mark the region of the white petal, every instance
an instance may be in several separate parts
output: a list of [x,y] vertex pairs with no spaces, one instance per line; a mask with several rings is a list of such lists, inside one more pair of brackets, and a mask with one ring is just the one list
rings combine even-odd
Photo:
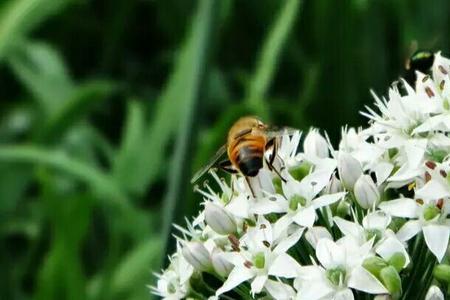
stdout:
[[328,195],[324,195],[314,199],[312,203],[315,209],[321,208],[321,207],[329,205],[338,201],[343,198],[346,194],[346,192],[340,192],[342,193],[337,193]]
[[279,236],[281,236],[283,232],[287,229],[289,225],[293,222],[292,217],[291,215],[286,214],[276,221],[276,222],[273,226],[273,234],[276,240]]
[[283,300],[286,299],[291,299],[295,297],[295,293],[294,289],[290,286],[281,282],[268,279],[265,284],[265,288],[270,295],[275,299]]
[[427,225],[423,227],[423,231],[426,243],[431,252],[435,255],[440,263],[445,254],[448,244],[450,231],[449,227],[442,225],[430,224],[432,225]]
[[405,223],[396,234],[399,240],[403,242],[409,240],[422,230],[421,223],[417,220],[412,220]]
[[311,245],[314,249],[316,248],[318,240],[325,238],[331,240],[333,239],[329,231],[324,227],[318,226],[314,226],[316,227],[309,228],[305,234],[306,239]]
[[401,198],[399,199],[382,202],[379,204],[379,208],[393,216],[399,217],[412,218],[416,218],[418,215],[418,205],[413,199],[405,198]]
[[414,168],[418,166],[421,162],[423,158],[425,151],[427,143],[427,139],[422,139],[418,140],[411,140],[405,144],[405,151],[407,155],[409,166]]
[[381,211],[377,211],[367,215],[363,220],[363,227],[367,229],[378,229],[384,231],[390,223],[391,221],[391,217],[385,213]]
[[316,218],[316,215],[315,210],[313,206],[309,206],[305,208],[301,208],[293,217],[294,222],[301,226],[307,227],[309,228],[313,226]]
[[392,171],[394,167],[394,165],[390,163],[386,162],[381,162],[376,165],[374,169],[376,176],[378,186],[379,185],[385,181],[388,178]]
[[437,286],[434,285],[430,287],[426,295],[425,300],[444,300],[444,296],[442,292]]
[[249,212],[248,214],[249,208],[249,201],[243,194],[236,197],[233,197],[231,201],[226,207],[227,210],[232,214],[237,217],[242,218],[248,218],[249,216]]
[[387,289],[378,281],[379,280],[360,265],[352,270],[348,283],[348,286],[355,289],[371,294],[377,294],[388,293]]
[[349,235],[355,238],[358,242],[362,242],[364,238],[364,229],[359,225],[357,223],[348,221],[343,219],[339,217],[335,217],[333,220],[341,232],[345,235]]
[[254,276],[253,272],[251,270],[244,267],[235,267],[229,275],[227,279],[224,283],[221,288],[219,288],[216,292],[216,296],[218,296],[232,289],[237,286],[243,282],[248,280]]
[[304,178],[302,180],[300,184],[300,187],[302,190],[309,191],[308,195],[304,195],[308,197],[307,198],[311,199],[315,197],[328,183],[333,171],[334,170],[330,168],[326,168],[324,169],[316,170],[316,171],[308,175]]
[[273,262],[270,266],[268,270],[269,275],[272,275],[280,277],[289,278],[293,278],[297,276],[300,266],[297,261],[287,254],[280,254]]
[[297,300],[308,300],[331,299],[330,297],[334,292],[334,288],[330,286],[325,278],[321,278],[321,280],[313,281],[309,280],[305,282],[303,282],[301,287],[298,291]]
[[251,286],[251,292],[253,295],[261,292],[268,278],[266,275],[258,275],[260,276],[256,276],[254,280],[252,281]]
[[261,198],[256,201],[253,202],[250,208],[250,212],[259,215],[264,215],[272,213],[281,213],[285,212],[285,209],[279,205],[276,201],[270,200],[270,199],[266,197],[267,198]]
[[317,242],[316,254],[317,258],[322,265],[327,269],[342,265],[345,265],[346,258],[345,249],[339,246],[334,242],[327,239],[322,239]]
[[394,254],[398,252],[402,253],[405,257],[406,259],[405,263],[403,267],[406,267],[409,263],[410,261],[409,256],[403,244],[395,237],[391,237],[393,236],[387,238],[379,244],[376,248],[376,253],[380,255],[383,259],[388,260]]
[[[278,254],[287,252],[290,248],[298,242],[302,235],[304,230],[304,228],[299,228],[297,231],[287,237],[283,238],[274,249],[273,252]],[[276,239],[278,238],[277,236]]]
[[341,290],[334,295],[333,300],[353,300],[354,298],[353,292],[349,289],[343,289],[345,290]]
[[447,185],[442,184],[442,183],[437,180],[432,179],[421,188],[417,190],[416,189],[416,194],[415,194],[417,198],[421,198],[425,200],[433,200],[450,196],[450,191]]

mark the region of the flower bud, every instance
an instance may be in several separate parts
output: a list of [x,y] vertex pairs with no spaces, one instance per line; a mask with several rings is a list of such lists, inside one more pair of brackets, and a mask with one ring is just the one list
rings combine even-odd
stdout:
[[392,266],[399,272],[402,270],[405,265],[406,261],[406,258],[404,254],[400,252],[396,252],[389,258],[388,263]]
[[444,296],[442,292],[437,286],[434,285],[430,287],[425,297],[425,300],[444,300]]
[[205,219],[207,224],[216,232],[220,234],[225,235],[230,234],[236,232],[237,227],[233,217],[228,214],[223,208],[211,202],[205,202]]
[[400,295],[402,291],[402,286],[401,279],[398,273],[393,266],[389,266],[384,268],[380,271],[380,277],[381,281],[390,293],[392,295],[395,297]]
[[434,268],[433,273],[434,277],[440,281],[442,281],[446,283],[450,283],[450,265],[444,264],[439,264]]
[[340,152],[338,159],[338,168],[339,174],[341,181],[345,188],[349,190],[353,190],[355,183],[362,174],[362,168],[360,162],[351,155],[344,152]]
[[326,187],[325,189],[325,193],[328,194],[332,194],[344,191],[340,180],[333,174],[333,175],[330,180],[330,181]]
[[375,256],[367,258],[366,258],[363,263],[363,267],[373,275],[378,278],[382,269],[388,266],[388,264],[382,258]]
[[324,137],[316,130],[311,130],[306,137],[303,144],[304,152],[306,155],[315,157],[324,158],[328,157],[329,151],[328,144]]
[[197,270],[201,271],[205,271],[210,270],[212,266],[209,252],[201,242],[193,241],[187,242],[183,245],[182,253],[187,262],[193,266]]
[[369,175],[361,175],[354,185],[354,193],[356,200],[361,207],[365,209],[372,208],[375,203],[378,203],[380,196],[379,192],[375,184],[372,179]]
[[225,277],[229,275],[229,274],[232,270],[234,266],[227,260],[226,260],[224,256],[224,252],[216,248],[217,249],[214,249],[211,255],[211,259],[213,267],[216,273],[223,277]]

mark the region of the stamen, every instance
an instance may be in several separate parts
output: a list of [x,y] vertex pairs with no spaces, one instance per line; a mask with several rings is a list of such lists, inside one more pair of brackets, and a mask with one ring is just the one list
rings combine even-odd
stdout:
[[426,86],[425,91],[429,98],[431,98],[435,96],[434,92],[432,91],[430,87],[427,87]]
[[425,173],[425,181],[426,183],[430,181],[431,180],[431,176],[430,173],[426,172]]
[[441,65],[438,66],[438,67],[442,74],[443,73],[445,75],[449,74],[448,73],[446,69],[445,71],[445,68]]
[[429,169],[434,170],[436,167],[436,163],[432,161],[427,161],[425,164]]

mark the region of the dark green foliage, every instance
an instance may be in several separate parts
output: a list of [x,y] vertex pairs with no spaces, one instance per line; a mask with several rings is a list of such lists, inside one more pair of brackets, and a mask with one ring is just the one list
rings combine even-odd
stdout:
[[341,126],[364,124],[358,112],[371,102],[369,88],[380,94],[385,94],[390,83],[404,73],[404,61],[412,53],[410,45],[416,40],[419,47],[449,54],[450,2],[441,0],[430,3],[416,0],[387,1],[348,0],[342,1],[284,0],[244,1],[222,0],[174,1],[113,0],[109,1],[67,0],[4,0],[0,5],[0,299],[148,299],[147,285],[155,282],[150,272],[159,270],[167,249],[174,249],[171,222],[184,223],[184,216],[193,216],[198,209],[201,197],[193,193],[189,181],[191,174],[204,163],[224,141],[229,126],[238,117],[247,114],[257,114],[268,123],[306,129],[312,125],[327,130],[333,142],[338,140]]

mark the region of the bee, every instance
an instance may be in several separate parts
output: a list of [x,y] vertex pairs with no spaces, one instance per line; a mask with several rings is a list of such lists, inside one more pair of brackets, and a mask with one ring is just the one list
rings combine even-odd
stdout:
[[[191,183],[194,183],[210,169],[215,166],[230,173],[240,173],[247,178],[256,176],[266,163],[270,170],[273,170],[284,180],[278,172],[273,166],[280,138],[284,135],[291,135],[298,130],[286,127],[278,128],[272,127],[265,124],[257,118],[252,116],[247,116],[239,119],[235,122],[229,130],[226,144],[221,147],[206,165],[193,175]],[[267,160],[265,153],[271,149],[273,150]],[[220,161],[226,152],[227,157],[224,161]]]
[[429,73],[433,65],[435,57],[434,53],[428,50],[416,50],[410,57],[406,62],[405,68],[406,70],[405,79],[410,85],[414,86],[416,79],[416,71],[418,71],[425,74]]

